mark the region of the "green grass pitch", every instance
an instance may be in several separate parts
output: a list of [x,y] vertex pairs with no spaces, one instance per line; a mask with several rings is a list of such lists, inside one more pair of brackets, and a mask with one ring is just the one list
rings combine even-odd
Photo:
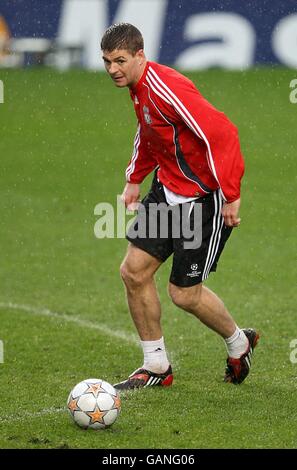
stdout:
[[[207,283],[225,302],[240,326],[257,328],[261,333],[261,340],[255,352],[251,373],[245,383],[238,387],[222,383],[226,354],[223,341],[194,318],[171,305],[166,290],[170,262],[161,268],[157,276],[163,310],[164,335],[175,373],[174,386],[166,390],[154,389],[130,394],[122,399],[122,413],[115,424],[106,431],[83,431],[73,424],[65,408],[67,397],[72,387],[84,378],[97,377],[113,383],[123,378],[141,364],[142,356],[128,311],[118,269],[126,249],[126,239],[97,239],[94,235],[94,206],[103,201],[114,203],[124,184],[124,171],[131,152],[136,125],[133,107],[127,90],[117,90],[105,74],[76,71],[61,73],[46,69],[1,72],[6,101],[0,105],[0,276],[0,335],[4,348],[4,362],[0,364],[1,397],[0,418],[0,448],[289,448],[297,446],[296,407],[297,364],[290,362],[290,342],[297,337],[296,318],[296,262],[293,247],[296,234],[296,145],[297,105],[289,102],[289,83],[296,75],[296,71],[279,68],[251,70],[243,73],[213,70],[189,75],[209,101],[228,115],[238,126],[247,167],[242,189],[241,227],[233,232],[220,261],[217,273],[211,275]],[[148,176],[143,188],[144,192],[151,180]]]

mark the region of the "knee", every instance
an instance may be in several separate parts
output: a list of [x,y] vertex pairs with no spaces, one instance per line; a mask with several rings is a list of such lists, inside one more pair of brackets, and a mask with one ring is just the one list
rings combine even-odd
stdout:
[[195,308],[199,305],[201,288],[200,284],[196,286],[190,287],[186,287],[184,288],[176,286],[170,283],[168,287],[168,292],[171,299],[174,304],[180,308],[185,310],[190,311]]
[[129,263],[125,261],[121,264],[120,269],[120,271],[121,277],[125,285],[130,288],[137,288],[141,286],[143,284],[144,280],[144,276],[142,272]]

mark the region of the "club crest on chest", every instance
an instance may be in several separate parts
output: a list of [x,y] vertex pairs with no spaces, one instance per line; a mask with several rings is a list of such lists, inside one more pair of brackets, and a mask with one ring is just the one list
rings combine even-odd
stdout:
[[144,117],[145,121],[148,125],[151,125],[152,124],[152,120],[149,112],[149,108],[148,107],[144,105],[143,108]]

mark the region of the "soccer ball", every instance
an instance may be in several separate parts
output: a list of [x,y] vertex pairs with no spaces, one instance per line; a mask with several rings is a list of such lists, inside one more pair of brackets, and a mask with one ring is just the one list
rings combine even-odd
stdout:
[[103,429],[113,424],[119,415],[121,408],[121,402],[118,393],[114,387],[106,381],[99,379],[87,379],[77,384],[70,393],[67,402],[67,406],[70,413],[76,424],[85,429],[89,428],[96,429]]

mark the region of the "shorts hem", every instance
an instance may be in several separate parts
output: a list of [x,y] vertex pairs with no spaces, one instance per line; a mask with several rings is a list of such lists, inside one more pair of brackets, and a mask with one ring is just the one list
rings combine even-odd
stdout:
[[199,277],[200,278],[195,278],[195,280],[193,279],[189,280],[189,282],[185,283],[183,278],[183,280],[179,282],[180,281],[172,280],[170,277],[169,282],[172,284],[178,287],[185,288],[189,287],[193,287],[194,286],[202,283],[203,282],[201,278]]
[[216,272],[216,267],[212,268],[214,269],[210,269],[210,271],[208,275],[203,281],[201,276],[194,278],[183,278],[179,283],[178,279],[177,281],[171,279],[171,277],[170,276],[169,282],[178,287],[184,288],[196,286],[195,285],[201,284],[207,280],[209,276],[212,272]]

